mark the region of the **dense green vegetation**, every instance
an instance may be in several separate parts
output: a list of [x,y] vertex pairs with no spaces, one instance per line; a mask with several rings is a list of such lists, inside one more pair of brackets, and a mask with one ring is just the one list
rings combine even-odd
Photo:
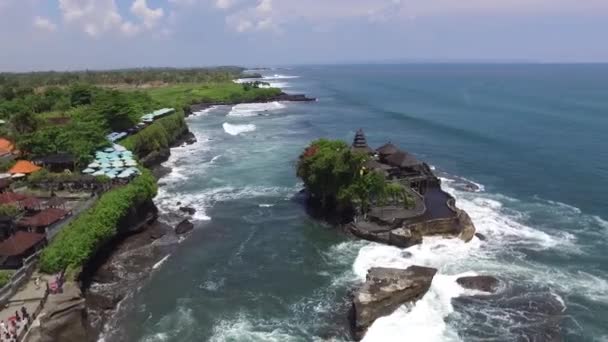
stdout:
[[119,85],[123,84],[135,86],[154,82],[169,83],[192,83],[225,82],[239,77],[244,69],[239,67],[217,67],[215,68],[190,68],[186,69],[164,68],[145,68],[99,71],[54,72],[10,73],[0,73],[0,98],[4,95],[11,96],[15,93],[19,93],[28,88],[54,85],[65,86],[77,83],[112,85]]
[[311,143],[300,156],[297,166],[297,176],[301,178],[312,197],[317,199],[323,207],[331,208],[337,205],[358,207],[362,213],[367,212],[371,204],[385,203],[389,201],[404,204],[408,207],[411,203],[406,191],[400,184],[387,182],[382,174],[365,168],[365,163],[370,156],[357,152],[353,152],[344,141],[320,139]]
[[181,111],[157,120],[153,123],[136,134],[132,135],[121,141],[122,145],[135,153],[138,157],[143,157],[152,152],[167,148],[182,134],[188,129],[184,119],[184,115]]
[[[123,92],[80,84],[75,84],[68,88],[50,88],[41,94],[30,93],[24,97],[16,97],[11,100],[0,101],[0,117],[9,123],[3,126],[4,131],[0,133],[12,139],[27,158],[32,158],[60,152],[69,152],[76,156],[80,163],[88,162],[92,153],[97,149],[106,146],[108,143],[105,137],[111,130],[121,130],[131,127],[138,122],[141,115],[154,109],[158,106],[144,91]],[[42,101],[44,105],[36,105]]]
[[149,171],[144,170],[141,175],[125,186],[116,188],[102,195],[94,206],[79,216],[60,232],[43,252],[40,259],[40,268],[43,272],[50,273],[58,272],[67,268],[71,274],[78,271],[98,250],[104,244],[116,235],[119,222],[127,213],[130,209],[154,197],[157,191],[156,180]]

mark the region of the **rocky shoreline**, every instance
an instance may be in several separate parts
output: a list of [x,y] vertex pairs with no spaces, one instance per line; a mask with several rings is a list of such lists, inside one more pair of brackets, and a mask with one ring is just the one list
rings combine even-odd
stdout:
[[[85,298],[75,308],[80,316],[85,317],[84,324],[73,325],[65,321],[65,329],[57,328],[55,336],[80,336],[84,333],[90,341],[97,341],[107,327],[112,327],[123,318],[117,308],[138,289],[156,267],[176,249],[180,236],[188,234],[195,226],[190,220],[197,209],[183,206],[177,211],[159,217],[157,208],[153,207],[143,209],[141,214],[149,218],[145,222],[133,223],[139,229],[121,235],[109,243],[105,251],[101,252],[83,273],[79,293],[80,298]],[[151,169],[157,180],[172,171],[161,164],[170,158],[172,148],[196,143],[196,137],[187,128],[176,140],[171,143],[169,148],[151,153],[141,159],[143,165]],[[247,103],[255,103],[281,101],[316,101],[303,95],[290,95],[283,93],[276,97]],[[200,103],[185,108],[186,117],[194,112],[218,105],[235,105],[241,102],[234,103]],[[69,335],[59,334],[64,330],[73,330]],[[85,331],[81,330],[84,325]],[[151,213],[154,218],[150,218]]]
[[196,112],[208,109],[214,106],[227,105],[235,105],[245,103],[258,103],[281,102],[311,102],[316,101],[316,98],[310,98],[303,94],[289,94],[282,92],[278,95],[274,96],[257,100],[249,101],[245,102],[239,101],[208,102],[204,102],[193,104],[184,108],[184,112],[187,117],[191,115]]

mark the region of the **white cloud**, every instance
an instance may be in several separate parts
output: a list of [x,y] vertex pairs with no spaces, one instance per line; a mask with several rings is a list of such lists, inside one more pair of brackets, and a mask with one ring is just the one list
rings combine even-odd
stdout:
[[80,28],[87,34],[93,37],[97,37],[110,32],[117,32],[127,36],[133,36],[138,34],[145,30],[149,30],[157,26],[159,22],[164,16],[164,12],[162,8],[152,9],[148,7],[146,0],[134,0],[130,9],[134,16],[141,20],[141,25],[124,19],[120,13],[115,0],[59,0],[59,6],[65,23]]
[[224,9],[228,9],[235,5],[235,1],[233,0],[217,0],[215,1],[215,5],[217,8]]
[[260,13],[268,13],[272,12],[273,7],[272,6],[272,0],[260,0],[260,1],[256,8],[256,11]]
[[50,21],[49,19],[38,16],[37,15],[34,19],[33,25],[38,29],[49,32],[53,32],[57,30],[57,25]]
[[131,7],[131,12],[136,16],[142,20],[144,26],[149,29],[155,27],[158,23],[164,16],[164,12],[162,8],[152,9],[148,7],[146,0],[135,0]]

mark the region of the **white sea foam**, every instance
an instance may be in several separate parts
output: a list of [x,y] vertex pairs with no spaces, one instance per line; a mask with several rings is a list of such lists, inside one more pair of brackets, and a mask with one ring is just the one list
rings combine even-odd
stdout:
[[170,257],[170,253],[169,255],[167,255],[159,261],[152,266],[152,269],[158,269],[161,265],[162,267],[162,264]]
[[299,76],[288,75],[275,74],[273,75],[262,76],[264,80],[275,79],[290,79],[299,78]]
[[233,106],[231,111],[229,112],[228,116],[239,117],[246,117],[255,116],[266,113],[283,109],[286,107],[284,104],[274,101],[276,102],[262,103],[258,103],[240,104]]
[[203,115],[207,114],[211,111],[217,108],[217,106],[214,106],[207,108],[203,110],[197,111],[192,113],[189,117],[194,117]]
[[176,310],[169,313],[164,316],[155,324],[154,329],[160,330],[162,332],[153,332],[142,338],[142,341],[147,342],[157,342],[177,339],[179,335],[184,333],[189,334],[197,328],[197,322],[193,315],[192,309],[180,304]]
[[253,124],[241,124],[239,125],[235,124],[231,124],[226,122],[224,123],[223,124],[223,128],[225,132],[231,135],[236,136],[243,133],[255,131],[257,127]]
[[[401,307],[392,314],[376,321],[369,329],[364,340],[369,342],[382,341],[402,341],[404,336],[414,336],[418,339],[426,341],[455,341],[459,340],[456,330],[445,322],[445,318],[454,310],[451,303],[452,299],[465,293],[470,294],[471,290],[464,290],[455,281],[459,276],[477,274],[493,274],[511,278],[523,277],[527,281],[550,286],[557,293],[576,293],[583,294],[593,300],[604,302],[608,300],[608,282],[600,277],[579,271],[574,273],[564,269],[557,269],[523,259],[506,267],[504,263],[498,256],[506,251],[521,248],[537,250],[557,249],[561,252],[577,253],[578,247],[573,235],[563,232],[552,233],[535,228],[519,222],[526,215],[506,208],[503,202],[516,203],[518,201],[502,196],[478,192],[474,193],[458,190],[451,186],[451,181],[443,181],[443,188],[457,198],[457,205],[470,215],[478,231],[488,237],[488,241],[482,242],[476,238],[469,243],[464,243],[457,239],[425,238],[423,244],[405,250],[374,243],[370,243],[360,249],[356,260],[353,265],[353,270],[360,281],[364,281],[367,271],[373,266],[405,268],[411,265],[429,266],[439,269],[430,289],[424,297],[411,307]],[[555,203],[553,205],[564,208],[563,204]]]
[[244,315],[241,315],[235,319],[231,320],[223,319],[214,326],[213,333],[210,339],[211,342],[238,341],[265,342],[281,342],[300,341],[300,339],[293,336],[284,330],[286,327],[282,324],[275,322],[260,321],[260,320],[253,321]]

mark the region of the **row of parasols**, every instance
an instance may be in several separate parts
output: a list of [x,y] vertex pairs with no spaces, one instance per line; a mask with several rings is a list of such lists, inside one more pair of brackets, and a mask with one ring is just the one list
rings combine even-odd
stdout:
[[130,178],[141,173],[137,166],[137,162],[134,160],[133,153],[122,146],[115,143],[113,146],[96,152],[95,159],[87,168],[81,172],[95,176],[105,176],[113,179],[118,178],[125,179]]

